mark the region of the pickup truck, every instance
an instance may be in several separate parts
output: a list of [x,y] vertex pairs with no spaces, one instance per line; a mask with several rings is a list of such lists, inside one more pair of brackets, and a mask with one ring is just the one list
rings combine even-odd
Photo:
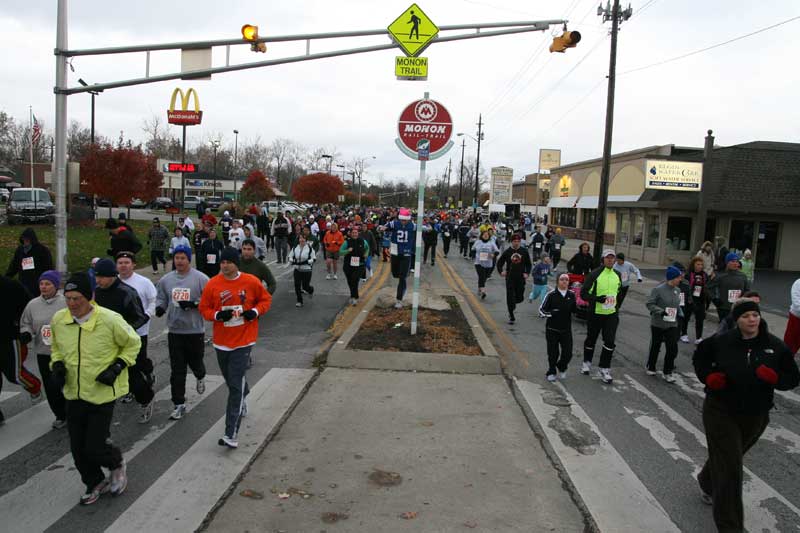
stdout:
[[22,222],[43,222],[55,224],[55,206],[49,194],[45,189],[37,188],[17,188],[12,191],[8,202],[7,213],[8,224],[11,225]]

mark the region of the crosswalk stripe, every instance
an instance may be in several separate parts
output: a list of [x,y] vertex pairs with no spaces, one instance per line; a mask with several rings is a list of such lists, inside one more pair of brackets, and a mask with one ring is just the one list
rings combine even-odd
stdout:
[[253,387],[248,398],[248,416],[243,422],[244,428],[239,434],[239,449],[232,450],[219,446],[217,442],[224,432],[225,416],[210,429],[105,531],[116,533],[151,531],[194,531],[200,526],[208,514],[259,450],[263,442],[284,417],[315,374],[315,370],[299,369],[272,369]]
[[[596,523],[600,531],[638,532],[679,532],[680,530],[663,508],[606,438],[602,434],[592,420],[562,385],[558,384],[558,390],[546,390],[540,385],[514,378],[515,383],[539,424]],[[554,427],[553,420],[569,425],[568,431],[574,431],[594,437],[590,454],[585,454],[575,448],[564,443],[560,434]],[[566,417],[558,411],[566,406],[570,412]],[[552,397],[549,401],[545,401],[545,396]]]
[[20,391],[3,391],[5,392],[0,392],[0,402],[2,402],[12,398],[20,394]]
[[[748,531],[776,530],[778,519],[764,504],[768,499],[775,498],[800,517],[800,510],[783,496],[746,467],[744,467],[745,477],[743,487],[743,500],[745,511],[745,526]],[[692,435],[702,447],[706,449],[706,440],[704,434],[681,415],[648,389],[626,373],[625,377],[635,389],[651,400],[664,414],[682,429]]]
[[[66,454],[53,464],[32,476],[23,484],[0,497],[0,514],[3,518],[3,531],[44,531],[77,504],[80,496],[85,490],[76,471],[72,469],[74,462],[71,454]],[[203,396],[198,395],[193,387],[187,387],[187,413],[196,407],[202,400],[211,396],[215,390],[225,382],[221,375],[206,375],[206,390]],[[136,441],[124,454],[125,460],[130,462],[142,451],[169,429],[173,427],[174,423],[166,423]],[[170,387],[165,387],[158,391],[153,401],[162,401],[171,399]],[[28,513],[19,511],[30,506],[31,502],[40,502],[35,512]],[[188,423],[184,420],[176,423]]]
[[41,437],[52,430],[52,424],[54,417],[47,402],[42,401],[7,420],[4,426],[0,430],[0,461]]

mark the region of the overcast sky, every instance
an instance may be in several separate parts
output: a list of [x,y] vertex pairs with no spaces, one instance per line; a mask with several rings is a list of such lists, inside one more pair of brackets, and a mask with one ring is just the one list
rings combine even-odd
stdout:
[[[598,0],[424,0],[418,4],[437,25],[567,18],[584,36],[580,45],[564,54],[550,54],[551,31],[433,44],[423,55],[429,58],[429,77],[427,82],[397,81],[394,76],[394,50],[217,75],[211,81],[169,82],[110,90],[97,97],[96,124],[98,132],[116,139],[122,129],[127,139],[142,140],[141,122],[154,114],[164,116],[173,87],[196,87],[204,113],[203,124],[189,129],[190,145],[221,135],[225,143],[233,144],[233,128],[240,131],[240,142],[260,137],[266,143],[277,137],[287,137],[309,147],[335,146],[345,159],[375,156],[366,175],[376,182],[378,177],[416,179],[419,164],[403,155],[394,145],[400,111],[427,91],[450,110],[456,131],[476,135],[478,115],[483,112],[485,139],[480,151],[484,168],[502,165],[514,168],[515,179],[536,170],[539,148],[561,148],[564,164],[602,155],[609,48],[608,27],[596,14]],[[624,72],[719,43],[800,14],[798,0],[637,0],[632,2],[634,16],[621,26],[613,152],[660,144],[702,146],[706,129],[714,129],[718,144],[727,145],[756,140],[799,142],[800,19],[753,37],[680,60],[629,74]],[[292,2],[143,0],[122,3],[99,0],[70,1],[69,45],[72,49],[239,37],[242,23],[258,24],[261,35],[281,35],[385,28],[412,3],[407,0],[345,1],[297,0]],[[56,0],[3,0],[0,4],[0,40],[5,64],[0,82],[0,108],[16,118],[27,120],[29,106],[52,129]],[[76,85],[79,76],[91,83],[142,77],[145,69],[145,55],[77,57],[69,86]],[[251,53],[246,45],[232,48],[232,63],[303,54],[306,44],[270,44],[266,55]],[[386,43],[386,36],[312,42],[312,52]],[[179,51],[153,53],[150,73],[176,72],[180,67]],[[68,97],[68,116],[89,126],[90,96],[81,94]],[[448,155],[428,165],[429,175],[440,175],[452,156],[455,180],[461,153],[460,142]],[[224,63],[224,49],[215,51],[215,66]],[[465,154],[474,156],[476,144],[468,139]]]

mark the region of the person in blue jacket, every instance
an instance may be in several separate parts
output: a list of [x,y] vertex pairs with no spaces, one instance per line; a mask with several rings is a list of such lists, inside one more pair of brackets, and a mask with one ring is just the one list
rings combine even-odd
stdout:
[[406,279],[411,268],[415,249],[416,237],[416,226],[411,221],[411,211],[406,208],[400,208],[397,219],[389,221],[382,229],[390,234],[391,271],[394,278],[398,279],[395,308],[403,308],[402,300],[407,288]]

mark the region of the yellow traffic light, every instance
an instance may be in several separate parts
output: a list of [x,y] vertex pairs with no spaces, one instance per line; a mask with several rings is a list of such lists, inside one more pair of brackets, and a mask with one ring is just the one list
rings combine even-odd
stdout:
[[265,53],[267,49],[266,44],[262,42],[252,42],[257,41],[259,37],[258,32],[258,26],[247,24],[242,26],[241,32],[243,39],[247,41],[251,41],[251,49],[252,51]]
[[566,49],[575,47],[581,39],[580,33],[576,31],[565,31],[562,35],[553,39],[553,42],[549,48],[550,52],[555,52],[564,53]]

